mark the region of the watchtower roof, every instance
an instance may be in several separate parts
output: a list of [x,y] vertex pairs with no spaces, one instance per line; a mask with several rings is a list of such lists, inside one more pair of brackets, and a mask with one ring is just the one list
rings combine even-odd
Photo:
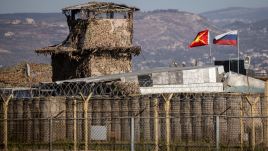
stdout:
[[92,12],[101,12],[105,13],[114,12],[128,12],[139,11],[139,9],[135,7],[131,7],[123,4],[117,4],[110,2],[88,2],[88,3],[76,5],[67,7],[62,9],[63,12],[67,11],[80,10],[86,10]]

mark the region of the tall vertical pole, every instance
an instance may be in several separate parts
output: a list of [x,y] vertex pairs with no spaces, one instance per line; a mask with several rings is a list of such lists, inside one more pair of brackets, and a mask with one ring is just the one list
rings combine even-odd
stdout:
[[10,100],[12,99],[13,95],[11,95],[6,99],[8,100],[6,100],[1,96],[3,103],[4,119],[4,125],[3,129],[4,137],[3,135],[4,139],[3,141],[4,145],[4,151],[8,151],[7,147],[8,149],[8,121],[7,123],[8,117],[8,105]]
[[210,32],[208,32],[208,43],[210,51],[209,49],[210,64],[211,63],[212,64],[213,63],[212,60],[212,52],[211,47],[210,36]]
[[219,151],[220,151],[220,145],[219,147],[220,141],[220,123],[219,119],[220,121],[219,116],[216,116],[216,150]]
[[213,65],[212,56],[211,44],[210,46],[209,44],[210,50],[209,54],[210,52],[210,61],[211,65]]
[[134,118],[133,116],[131,119],[131,151],[135,151],[135,145],[134,147],[135,139],[135,133],[134,126],[135,125],[134,121],[135,123]]
[[3,139],[4,143],[3,141],[4,145],[4,150],[7,151],[9,150],[7,150],[8,144],[8,124],[7,120],[8,116],[8,103],[6,102],[3,103],[3,107],[4,111],[3,109],[4,113],[4,131],[3,129],[4,136],[4,141]]
[[90,93],[88,97],[87,96],[86,100],[81,92],[80,95],[82,99],[84,102],[84,121],[85,119],[84,124],[84,131],[85,135],[84,133],[85,147],[85,151],[89,150],[88,149],[88,107],[89,101],[92,95],[92,93]]
[[263,114],[264,114],[263,116],[265,117],[264,122],[264,145],[265,149],[268,149],[268,79],[265,83],[265,91],[264,98],[265,96],[264,101],[264,109]]
[[88,149],[88,103],[86,100],[84,103],[84,121],[85,119],[84,124],[85,133],[84,131],[85,134],[84,135],[85,139],[84,137],[85,143],[85,151],[89,150]]
[[250,96],[246,96],[246,100],[247,100],[250,106],[251,114],[251,125],[250,138],[249,142],[251,147],[251,151],[252,150],[254,151],[255,149],[255,145],[256,145],[255,141],[256,137],[255,130],[255,121],[254,117],[256,114],[256,109],[255,109],[257,101],[259,101],[258,98],[258,97],[253,100],[254,99]]
[[239,42],[239,35],[237,30],[237,44],[238,54],[237,58],[238,57],[237,65],[238,71],[237,69],[239,75],[239,61],[240,57],[239,56],[240,50],[239,45],[240,47]]
[[254,109],[254,103],[251,107],[251,117],[252,115],[251,124],[251,128],[252,126],[251,133],[251,150],[254,151],[255,149],[255,137],[256,139],[255,134],[255,122],[253,117],[254,115],[253,109],[254,111],[253,107]]
[[256,134],[255,121],[255,117],[257,114],[257,110],[256,106],[257,104],[260,100],[260,96],[258,96],[254,98],[254,102],[252,104],[252,117],[253,115],[252,122],[252,135],[253,133],[252,138],[253,142],[252,146],[252,150],[254,151],[255,150],[256,142],[255,143],[256,139]]
[[230,56],[229,59],[229,73],[231,73],[230,64]]
[[243,109],[243,103],[241,99],[240,106],[240,111],[241,109],[240,114],[241,118],[240,119],[240,135],[241,133],[240,138],[240,149],[243,151],[243,143],[244,131],[244,127],[243,118],[242,117],[244,116]]
[[74,141],[74,151],[77,151],[77,102],[75,98],[74,103],[73,115],[74,113],[73,117],[74,117],[73,121],[74,119],[73,125],[74,123],[73,130],[74,131],[73,134],[74,139],[73,137]]
[[156,97],[154,100],[154,133],[155,147],[155,151],[158,151],[159,149],[159,145],[158,147],[159,143],[159,124],[158,109],[158,100]]
[[166,119],[166,141],[167,151],[170,151],[170,144],[171,130],[170,115],[170,101],[173,95],[174,94],[170,94],[167,98],[163,95],[162,95],[165,101],[165,105]]
[[170,100],[166,100],[165,104],[166,106],[165,105],[166,113],[166,141],[167,145],[166,143],[167,147],[167,151],[170,151]]
[[49,151],[53,151],[52,140],[53,142],[52,138],[53,140],[53,130],[52,132],[53,123],[52,123],[53,121],[53,117],[51,116],[49,120]]

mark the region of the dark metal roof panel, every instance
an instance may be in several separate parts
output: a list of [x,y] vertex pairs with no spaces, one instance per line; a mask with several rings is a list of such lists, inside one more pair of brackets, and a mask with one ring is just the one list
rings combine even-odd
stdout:
[[62,10],[64,11],[73,10],[81,10],[83,9],[93,11],[97,11],[95,12],[103,10],[109,11],[111,12],[120,10],[123,11],[139,11],[139,9],[135,7],[131,7],[123,4],[118,4],[110,2],[87,2],[89,3],[80,4],[63,8]]

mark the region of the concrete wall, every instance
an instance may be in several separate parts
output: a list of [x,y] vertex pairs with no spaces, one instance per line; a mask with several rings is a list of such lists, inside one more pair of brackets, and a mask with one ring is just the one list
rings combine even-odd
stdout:
[[157,72],[152,73],[152,77],[153,85],[152,87],[141,87],[141,93],[144,94],[168,93],[195,92],[223,92],[223,85],[220,80],[219,76],[223,73],[221,70],[222,67],[206,67],[208,68],[193,69],[177,71]]
[[153,84],[156,85],[166,85],[171,84],[169,85],[174,84],[183,84],[183,71],[175,71],[171,72],[164,72],[156,73],[152,73]]
[[216,83],[217,81],[217,75],[219,74],[217,70],[217,67],[212,67],[210,68],[197,69],[187,70],[183,70],[183,84],[188,84],[205,83]]

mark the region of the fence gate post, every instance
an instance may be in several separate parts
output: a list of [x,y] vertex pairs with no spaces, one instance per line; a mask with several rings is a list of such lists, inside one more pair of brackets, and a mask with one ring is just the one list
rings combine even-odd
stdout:
[[74,116],[73,114],[74,119],[72,120],[74,120],[73,125],[74,123],[73,128],[73,135],[74,139],[73,137],[74,141],[74,151],[77,151],[77,102],[75,98],[74,101],[74,107],[73,112]]
[[53,122],[53,117],[51,116],[49,120],[49,151],[52,151],[53,150],[52,146],[52,142],[53,140],[52,141],[53,137],[53,133],[52,129],[53,125],[52,120]]
[[219,151],[220,149],[220,145],[219,147],[220,141],[220,120],[219,116],[216,116],[216,150]]
[[84,121],[85,119],[84,124],[84,128],[85,132],[83,133],[85,133],[84,137],[85,143],[85,151],[89,150],[88,149],[88,104],[90,99],[92,95],[92,93],[90,93],[88,97],[87,96],[86,100],[81,92],[80,94],[84,102]]
[[250,96],[246,96],[246,99],[250,105],[251,115],[251,127],[250,138],[250,142],[251,150],[255,151],[253,150],[255,150],[256,141],[255,143],[256,136],[255,131],[255,121],[254,117],[256,114],[256,104],[259,100],[259,96],[258,96],[254,98],[253,98]]
[[162,95],[165,101],[165,105],[166,119],[166,141],[167,151],[170,151],[170,139],[171,133],[170,135],[171,130],[170,127],[171,129],[170,125],[171,127],[170,118],[170,101],[173,95],[174,94],[169,94],[169,95],[168,97],[163,96],[165,95]]
[[131,151],[135,151],[135,145],[134,147],[135,139],[135,133],[134,126],[135,125],[134,121],[135,123],[134,118],[133,116],[131,119]]
[[265,117],[264,122],[264,146],[267,150],[268,146],[268,79],[265,83],[265,91],[264,98],[265,96],[264,101],[264,109],[263,114],[264,114],[263,116]]
[[251,141],[250,145],[251,143],[251,149],[254,151],[255,149],[255,138],[256,140],[255,131],[255,119],[253,118],[254,114],[254,108],[253,110],[254,106],[252,104],[251,109],[251,117],[252,115],[251,120],[251,128],[252,126],[251,133],[250,143]]
[[156,97],[154,100],[154,135],[155,139],[154,137],[155,141],[155,151],[158,151],[159,149],[159,145],[158,147],[159,143],[159,127],[158,123],[159,124],[158,109],[158,100]]
[[240,120],[240,149],[243,150],[243,144],[244,146],[243,142],[244,132],[244,127],[243,118],[242,117],[244,116],[243,107],[243,102],[241,99],[240,104],[240,111],[241,109],[240,113],[240,117],[241,115]]
[[4,123],[3,132],[4,136],[2,137],[4,137],[3,141],[4,145],[4,150],[7,151],[8,149],[7,150],[8,146],[8,121],[7,123],[8,117],[8,105],[10,100],[12,99],[13,95],[10,95],[5,101],[4,97],[1,96],[3,103],[4,120],[4,121],[3,125]]

